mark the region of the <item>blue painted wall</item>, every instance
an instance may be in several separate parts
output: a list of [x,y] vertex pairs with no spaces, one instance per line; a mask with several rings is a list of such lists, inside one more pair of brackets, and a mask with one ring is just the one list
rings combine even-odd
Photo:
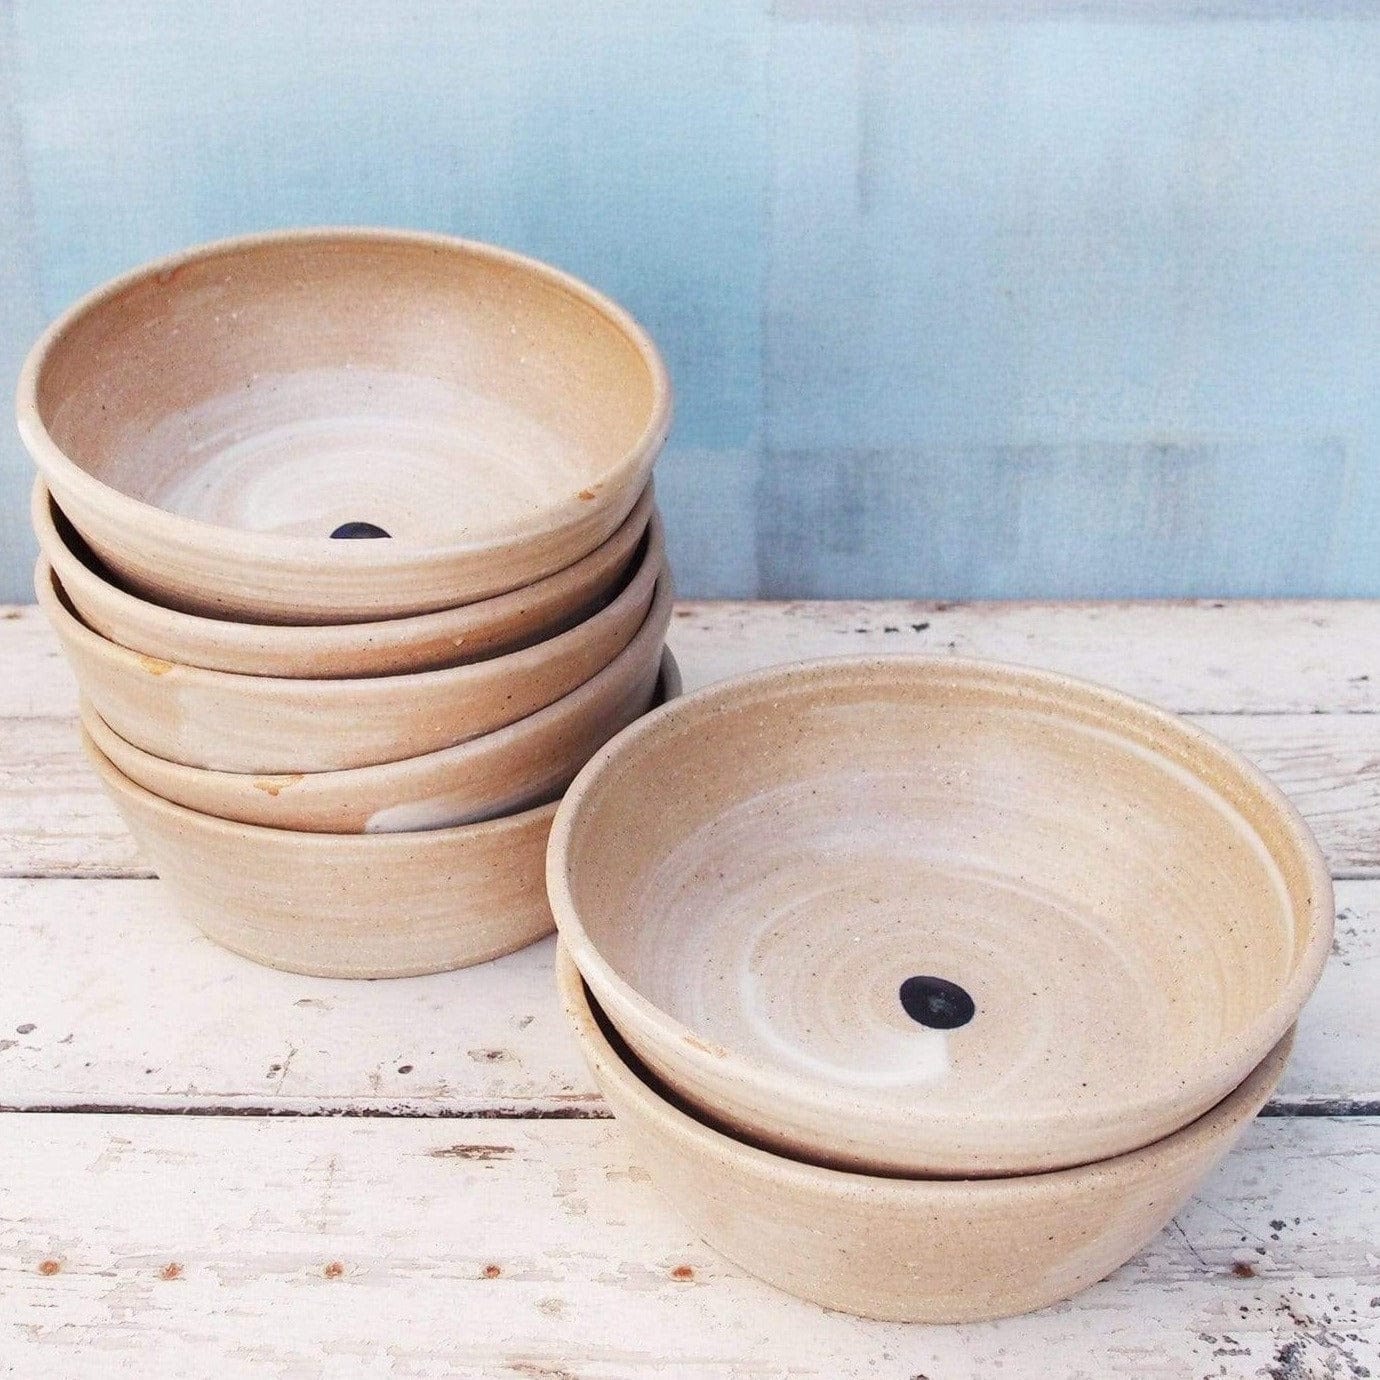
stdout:
[[[417,225],[495,240],[558,262],[623,299],[662,341],[679,390],[678,423],[659,478],[681,590],[700,595],[1080,596],[1210,594],[1380,594],[1380,9],[1364,5],[1127,3],[946,6],[935,0],[701,0],[697,3],[493,0],[478,3],[0,0],[0,382],[8,388],[32,334],[72,297],[128,265],[198,240],[265,226],[335,222]],[[27,461],[8,433],[0,450],[0,597],[28,597]]]

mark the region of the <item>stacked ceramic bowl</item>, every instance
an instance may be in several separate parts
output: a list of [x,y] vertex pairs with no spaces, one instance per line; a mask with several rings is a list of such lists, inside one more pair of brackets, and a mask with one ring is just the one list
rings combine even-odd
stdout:
[[1283,1071],[1296,1018],[1331,948],[1330,876],[1307,829],[1283,796],[1251,766],[1193,726],[1119,694],[1049,673],[972,661],[901,658],[831,660],[779,668],[717,685],[653,712],[608,744],[581,773],[556,814],[547,882],[561,936],[560,981],[566,1008],[597,1080],[647,1168],[707,1242],[759,1277],[834,1308],[890,1319],[972,1320],[1025,1311],[1067,1296],[1113,1271],[1163,1227],[1263,1104]]
[[32,512],[42,549],[35,587],[81,687],[86,748],[133,832],[189,917],[220,943],[274,966],[333,976],[388,976],[455,968],[515,949],[551,929],[542,864],[555,801],[592,752],[677,686],[663,647],[673,597],[650,474],[669,425],[670,389],[654,344],[620,308],[558,271],[494,248],[432,236],[366,230],[285,233],[211,245],[128,275],[76,305],[36,345],[20,381],[19,425],[40,471]]

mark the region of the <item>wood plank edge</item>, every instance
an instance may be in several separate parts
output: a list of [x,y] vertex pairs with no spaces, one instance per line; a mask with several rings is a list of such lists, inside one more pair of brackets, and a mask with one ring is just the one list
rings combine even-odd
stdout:
[[[326,1118],[438,1121],[588,1121],[615,1119],[606,1104],[594,1094],[577,1094],[565,1099],[539,1099],[488,1104],[441,1104],[401,1101],[374,1104],[340,1100],[263,1100],[213,1098],[202,1101],[165,1095],[106,1103],[86,1100],[0,1103],[0,1114],[137,1115],[221,1118],[242,1117],[301,1119]],[[1286,1097],[1270,1100],[1258,1115],[1272,1119],[1380,1119],[1380,1098]]]

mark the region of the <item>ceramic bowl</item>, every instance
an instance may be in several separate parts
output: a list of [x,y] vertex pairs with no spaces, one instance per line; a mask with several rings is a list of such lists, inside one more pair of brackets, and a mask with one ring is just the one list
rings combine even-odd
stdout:
[[316,976],[373,979],[431,973],[472,965],[523,947],[549,932],[552,924],[542,885],[542,860],[554,804],[459,828],[410,833],[336,835],[261,828],[217,819],[160,799],[123,776],[83,732],[83,743],[97,772],[142,851],[170,891],[181,913],[216,943],[265,965]]
[[614,600],[587,621],[545,642],[485,661],[403,676],[331,680],[311,680],[246,676],[185,666],[129,651],[92,632],[71,612],[44,558],[36,574],[37,598],[55,629],[85,697],[111,728],[128,742],[166,760],[208,769],[257,774],[307,773],[365,766],[423,755],[499,729],[553,703],[601,671],[627,646],[645,620],[659,578],[668,582],[659,525],[654,518],[638,568]]
[[260,235],[202,246],[128,273],[80,301],[49,328],[24,363],[16,399],[20,432],[59,505],[96,554],[128,587],[163,605],[209,616],[294,624],[369,621],[448,608],[526,586],[581,559],[615,532],[642,492],[669,426],[672,394],[654,343],[621,308],[569,275],[508,251],[437,235],[362,229],[318,229]]
[[791,1156],[840,1167],[913,1176],[1013,1175],[1075,1166],[1150,1144],[1203,1114],[1245,1078],[1293,1023],[1331,947],[1333,912],[1329,873],[1304,823],[1278,790],[1242,758],[1183,721],[1119,694],[1047,672],[980,662],[906,656],[818,661],[756,673],[692,694],[632,725],[595,756],[567,793],[552,834],[547,882],[560,932],[609,1020],[656,1075],[735,1134]]
[[378,766],[323,773],[262,776],[206,771],[169,762],[132,747],[83,702],[82,723],[98,748],[126,776],[155,795],[205,814],[266,827],[329,833],[368,833],[443,828],[508,814],[556,799],[588,758],[616,732],[657,703],[664,703],[680,694],[680,675],[670,651],[662,648],[671,601],[669,587],[663,586],[642,629],[626,649],[595,677],[546,708],[507,727],[435,753]]
[[1147,1147],[1077,1168],[1034,1175],[972,1180],[892,1178],[835,1170],[782,1157],[736,1140],[686,1111],[637,1061],[599,1011],[563,944],[556,954],[561,998],[580,1047],[638,1162],[700,1238],[744,1271],[786,1292],[836,1310],[883,1320],[941,1323],[982,1321],[1027,1312],[1069,1297],[1105,1277],[1142,1249],[1174,1216],[1259,1111],[1280,1079],[1294,1039],[1291,1029],[1234,1091],[1190,1125]]
[[573,565],[518,590],[451,609],[381,622],[298,626],[246,623],[182,613],[129,593],[111,579],[55,505],[41,477],[33,490],[32,517],[38,540],[75,612],[94,631],[122,646],[154,658],[240,674],[295,678],[340,678],[405,674],[484,659],[546,639],[589,617],[625,575],[643,537],[654,505],[650,484],[630,514],[607,541]]

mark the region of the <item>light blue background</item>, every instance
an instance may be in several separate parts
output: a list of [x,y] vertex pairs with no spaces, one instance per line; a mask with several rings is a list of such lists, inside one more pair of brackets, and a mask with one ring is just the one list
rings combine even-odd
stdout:
[[[1362,4],[1064,3],[946,5],[895,0],[393,3],[0,0],[0,381],[7,389],[33,334],[74,296],[135,262],[211,237],[282,224],[345,222],[424,226],[494,240],[560,263],[625,301],[661,341],[678,387],[678,422],[658,477],[681,591],[692,595],[1014,597],[1380,593],[1380,8]],[[28,598],[27,461],[8,426],[0,452],[0,597]]]

